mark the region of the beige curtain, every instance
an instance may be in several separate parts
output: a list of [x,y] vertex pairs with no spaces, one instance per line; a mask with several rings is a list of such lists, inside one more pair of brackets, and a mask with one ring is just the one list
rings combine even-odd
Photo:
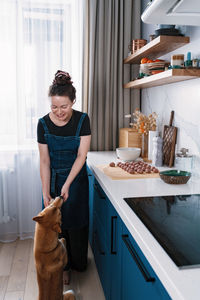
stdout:
[[123,115],[132,113],[134,109],[140,105],[140,92],[122,88],[123,84],[131,80],[136,76],[137,72],[133,66],[123,64],[123,60],[128,54],[128,46],[132,39],[140,38],[140,0],[85,0],[84,54],[83,95],[83,110],[88,112],[91,122],[92,135],[91,150],[99,151],[106,150],[114,150],[118,146],[119,128],[126,127],[129,125],[129,120],[125,119]]

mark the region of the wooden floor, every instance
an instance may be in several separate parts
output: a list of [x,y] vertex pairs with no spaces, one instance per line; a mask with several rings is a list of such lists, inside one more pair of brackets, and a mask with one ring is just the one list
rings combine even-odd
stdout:
[[[0,300],[37,300],[38,291],[33,254],[33,240],[20,240],[10,243],[0,243]],[[88,260],[88,267],[87,271],[82,273],[72,272],[71,282],[70,286],[65,286],[63,290],[73,289],[75,292],[77,300],[105,300],[104,296],[95,265],[93,255],[89,247]]]

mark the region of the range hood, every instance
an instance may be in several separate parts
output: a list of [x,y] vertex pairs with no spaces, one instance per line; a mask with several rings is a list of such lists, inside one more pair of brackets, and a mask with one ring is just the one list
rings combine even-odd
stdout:
[[200,0],[155,0],[150,3],[143,13],[141,18],[144,23],[155,24],[166,24],[183,25],[187,25],[200,26]]

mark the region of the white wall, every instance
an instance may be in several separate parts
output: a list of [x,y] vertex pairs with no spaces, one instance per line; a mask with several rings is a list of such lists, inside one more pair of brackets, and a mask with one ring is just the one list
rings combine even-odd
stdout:
[[[163,132],[163,125],[168,124],[169,122],[171,109],[175,111],[174,126],[178,127],[177,149],[179,150],[182,147],[189,148],[191,154],[196,154],[195,165],[198,169],[200,174],[200,78],[196,79],[151,88],[142,90],[142,103],[141,107],[143,113],[148,114],[154,111],[158,113],[158,127],[159,131]],[[179,27],[185,35],[190,37],[190,43],[162,57],[162,58],[170,61],[172,53],[185,54],[185,58],[189,50],[192,54],[192,58],[200,58],[200,26],[179,26]],[[142,37],[149,41],[149,34],[153,34],[157,26],[153,25],[145,24],[142,21]],[[143,0],[143,10],[148,0]]]

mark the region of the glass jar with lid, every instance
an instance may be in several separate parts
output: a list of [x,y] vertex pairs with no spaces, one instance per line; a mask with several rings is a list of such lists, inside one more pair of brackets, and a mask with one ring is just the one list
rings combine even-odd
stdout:
[[193,156],[188,154],[188,152],[189,150],[185,148],[181,148],[180,150],[181,151],[177,153],[175,159],[175,165],[176,169],[184,171],[192,172],[193,164]]
[[184,54],[175,54],[171,56],[171,64],[172,68],[183,68],[184,66]]

